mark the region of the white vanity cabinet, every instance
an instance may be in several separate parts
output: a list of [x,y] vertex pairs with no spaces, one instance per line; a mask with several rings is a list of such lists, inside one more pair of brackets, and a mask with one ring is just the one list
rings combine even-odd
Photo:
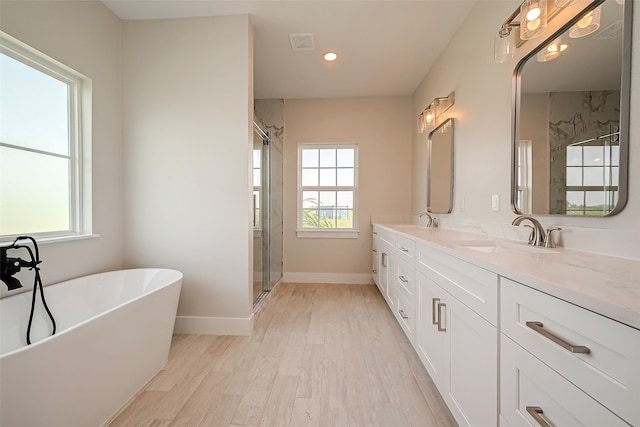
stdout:
[[[495,294],[497,287],[497,276],[468,263],[419,245],[416,250],[418,255],[417,276],[418,314],[416,332],[415,347],[418,354],[459,425],[464,426],[496,426],[498,410],[498,329],[465,303],[476,298],[468,296],[460,300],[451,293],[451,289],[478,289],[487,285],[477,282],[478,276],[487,279]],[[445,265],[456,271],[456,281],[442,273]]]
[[[526,407],[538,407],[545,419],[553,425],[573,425],[577,419],[585,426],[640,425],[640,331],[562,300],[502,277],[501,281],[502,381],[502,415],[512,427],[535,425],[534,416]],[[518,402],[513,396],[521,396]]]
[[[381,292],[459,425],[482,427],[595,426],[599,427],[640,426],[640,330],[574,304],[539,290],[553,293],[554,288],[575,293],[577,298],[584,297],[580,292],[551,277],[544,280],[530,277],[531,265],[520,268],[514,263],[475,257],[467,251],[458,252],[454,242],[469,238],[462,233],[438,230],[395,231],[392,227],[374,227],[374,267],[378,264],[377,283]],[[572,263],[572,254],[564,254],[561,262],[532,256],[530,261],[550,271],[549,263],[562,271],[566,263],[574,274],[585,262],[581,254]],[[622,286],[635,286],[636,282],[621,281]],[[585,275],[579,281],[593,286]],[[573,276],[558,274],[565,281]],[[609,277],[595,271],[601,279]]]

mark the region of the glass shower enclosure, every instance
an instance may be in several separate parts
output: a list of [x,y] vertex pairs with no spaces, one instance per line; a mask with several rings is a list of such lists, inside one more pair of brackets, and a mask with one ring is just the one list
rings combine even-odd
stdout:
[[266,294],[271,291],[282,275],[282,203],[283,197],[282,182],[283,148],[277,139],[272,139],[270,132],[264,130],[254,121],[253,158],[253,298],[254,305],[261,301]]

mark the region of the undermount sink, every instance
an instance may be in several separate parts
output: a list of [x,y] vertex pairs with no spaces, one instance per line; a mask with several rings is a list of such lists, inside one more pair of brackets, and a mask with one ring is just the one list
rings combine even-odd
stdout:
[[527,253],[540,253],[545,254],[554,253],[558,253],[558,251],[553,249],[516,243],[503,242],[503,241],[498,242],[493,240],[470,240],[468,241],[460,241],[454,242],[455,245],[485,253],[504,253],[517,251]]

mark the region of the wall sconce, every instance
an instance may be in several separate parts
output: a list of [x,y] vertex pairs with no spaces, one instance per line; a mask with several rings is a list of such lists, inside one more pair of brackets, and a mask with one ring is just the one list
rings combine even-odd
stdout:
[[442,115],[445,112],[455,103],[455,93],[453,92],[446,97],[441,97],[433,99],[431,103],[421,112],[418,118],[418,133],[425,133],[430,129],[434,128],[437,124],[438,120]]
[[[505,21],[496,35],[494,47],[494,59],[496,63],[503,63],[514,57],[516,48],[528,40],[545,35],[547,27],[547,22],[553,18],[561,9],[585,0],[524,0],[521,4]],[[582,19],[571,28],[570,37],[575,38],[591,34],[599,28],[601,8],[600,5],[585,14]],[[512,35],[514,28],[520,28],[516,35]],[[519,15],[520,21],[515,20]]]

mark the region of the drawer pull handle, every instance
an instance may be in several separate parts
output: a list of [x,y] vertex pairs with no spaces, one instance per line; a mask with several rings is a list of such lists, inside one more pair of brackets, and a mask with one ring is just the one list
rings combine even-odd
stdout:
[[373,235],[377,235],[379,234],[375,231],[373,231]]
[[400,246],[399,249],[401,252],[408,253],[409,251],[410,250],[404,247]]
[[526,410],[534,419],[542,427],[553,427],[553,425],[544,418],[542,408],[533,406],[528,406],[527,405]]
[[399,277],[399,280],[405,283],[407,283],[410,281],[408,280],[403,276],[401,274]]
[[432,323],[433,325],[437,325],[438,323],[436,319],[436,303],[440,301],[440,299],[438,298],[432,298]]
[[388,255],[386,253],[382,253],[381,262],[382,267],[388,267],[388,263],[387,259]]
[[442,327],[442,313],[441,308],[446,308],[446,304],[444,303],[438,303],[437,306],[438,317],[437,321],[438,331],[445,332],[446,332],[446,327]]
[[586,354],[590,353],[590,349],[585,346],[575,346],[571,344],[559,337],[548,331],[543,328],[543,322],[532,321],[534,322],[526,322],[526,326],[532,329],[536,332],[540,334],[554,342],[572,353],[579,353]]
[[372,272],[373,274],[377,274],[379,272],[375,269],[373,269]]
[[373,253],[377,253],[378,252],[377,249],[372,249]]
[[405,313],[403,310],[400,310],[398,311],[402,319],[407,319],[409,318]]

